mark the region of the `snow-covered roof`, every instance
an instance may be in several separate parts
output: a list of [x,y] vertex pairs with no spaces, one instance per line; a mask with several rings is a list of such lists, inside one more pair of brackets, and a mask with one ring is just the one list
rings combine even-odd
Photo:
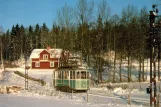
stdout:
[[39,54],[44,50],[45,50],[51,54],[54,54],[55,56],[55,58],[60,58],[62,51],[62,49],[34,49],[31,54],[30,56],[30,60],[32,58],[39,58]]

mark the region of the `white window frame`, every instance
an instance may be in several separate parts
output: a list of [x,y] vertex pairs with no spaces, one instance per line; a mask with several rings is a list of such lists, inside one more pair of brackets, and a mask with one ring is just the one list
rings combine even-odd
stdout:
[[55,62],[50,62],[50,67],[55,67]]
[[40,62],[35,62],[35,67],[40,67]]
[[44,54],[43,56],[43,60],[48,60],[48,54]]

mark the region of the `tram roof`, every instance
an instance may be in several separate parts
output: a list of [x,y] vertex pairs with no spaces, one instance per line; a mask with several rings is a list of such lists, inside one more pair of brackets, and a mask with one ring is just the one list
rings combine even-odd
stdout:
[[84,70],[88,71],[89,70],[85,67],[81,67],[73,66],[62,66],[64,67],[60,67],[55,70],[55,71],[62,70],[70,70],[68,71],[73,70]]

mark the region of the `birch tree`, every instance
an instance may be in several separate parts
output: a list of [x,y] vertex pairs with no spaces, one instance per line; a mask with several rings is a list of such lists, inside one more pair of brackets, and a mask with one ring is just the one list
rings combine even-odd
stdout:
[[3,46],[2,42],[3,30],[1,26],[0,29],[0,37],[1,43],[0,41],[1,45],[0,43],[0,49],[1,55],[0,53],[1,57],[1,62],[0,60],[1,67],[4,67],[4,63],[3,60],[4,62],[3,57],[3,53],[2,49],[3,51]]
[[65,5],[57,12],[58,20],[58,24],[61,28],[61,32],[59,34],[61,38],[62,36],[62,39],[63,43],[62,41],[63,47],[61,48],[70,50],[72,48],[73,40],[72,42],[73,38],[71,34],[70,34],[71,32],[69,31],[73,30],[70,28],[73,28],[74,23],[73,19],[74,20],[73,16],[74,18],[73,8],[69,6],[65,3]]
[[100,0],[99,4],[98,2],[97,12],[97,16],[100,16],[101,17],[103,22],[107,21],[109,18],[111,14],[111,10],[107,2],[107,0]]
[[[92,2],[88,2],[85,0],[79,0],[77,3],[77,8],[75,10],[75,18],[78,23],[78,27],[80,28],[79,31],[80,31],[77,36],[77,38],[80,38],[78,39],[77,40],[79,45],[80,43],[80,49],[82,54],[87,61],[89,61],[89,56],[91,52],[89,51],[91,50],[90,47],[91,45],[89,44],[91,44],[89,40],[90,40],[89,33],[89,29],[90,25],[89,27],[90,21],[91,23],[93,19],[92,15],[93,17],[94,3]],[[90,63],[88,62],[87,62],[88,64]]]

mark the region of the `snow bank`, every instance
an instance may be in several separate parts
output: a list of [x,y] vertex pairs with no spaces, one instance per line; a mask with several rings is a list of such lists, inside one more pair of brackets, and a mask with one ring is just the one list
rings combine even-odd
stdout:
[[119,93],[123,91],[121,87],[117,88],[115,88],[114,91],[114,93]]
[[5,86],[0,86],[0,94],[7,94],[7,87]]
[[[52,78],[53,70],[49,70],[45,69],[41,70],[36,69],[38,70],[33,69],[29,69],[28,72],[28,76],[32,77],[36,79],[43,79],[45,82],[52,83]],[[24,74],[25,74],[25,67],[23,64],[21,67],[13,68],[6,68],[5,70],[9,72],[13,72],[18,71]]]
[[94,90],[103,91],[107,91],[109,90],[105,87],[100,87],[102,88],[92,88],[89,90]]
[[140,93],[145,94],[145,91],[141,91],[138,89],[129,89],[123,90],[120,86],[119,88],[115,88],[113,92],[119,94],[129,94],[127,93],[135,94],[139,94],[137,93],[142,94]]

